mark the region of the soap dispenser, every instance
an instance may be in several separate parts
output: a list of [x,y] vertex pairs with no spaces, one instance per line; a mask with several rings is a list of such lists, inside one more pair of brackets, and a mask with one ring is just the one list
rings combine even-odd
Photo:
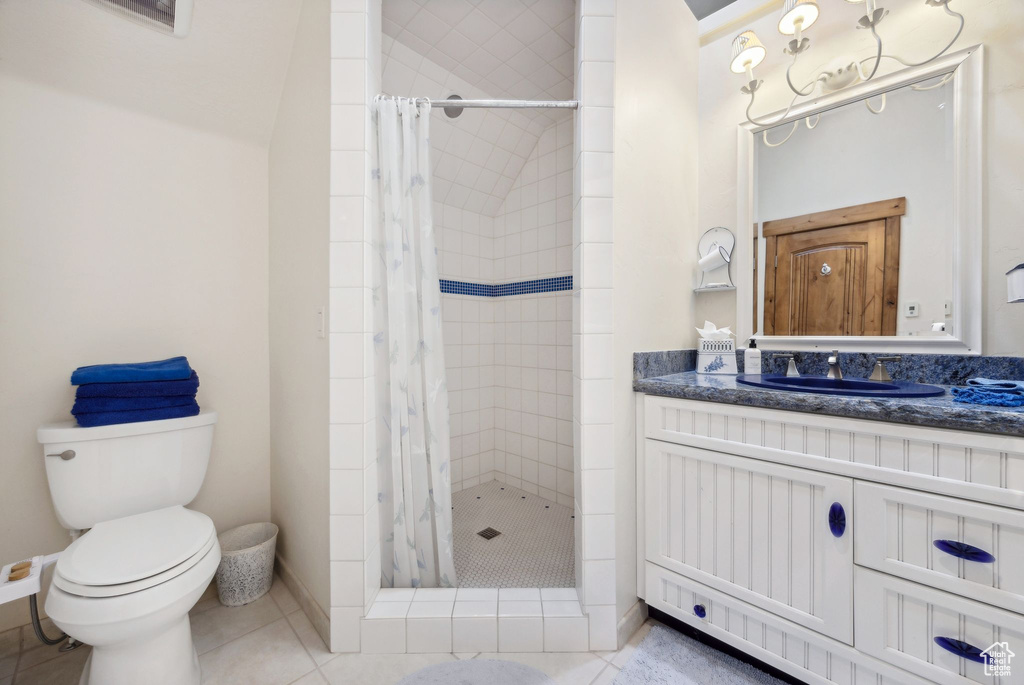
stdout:
[[748,347],[744,352],[744,373],[753,374],[760,374],[762,371],[762,352],[757,348],[755,339],[751,338]]

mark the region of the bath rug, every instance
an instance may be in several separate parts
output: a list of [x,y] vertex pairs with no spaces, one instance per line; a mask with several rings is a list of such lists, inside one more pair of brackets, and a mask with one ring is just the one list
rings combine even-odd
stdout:
[[397,685],[555,685],[554,681],[541,671],[513,661],[478,659],[447,662],[427,667],[407,676],[400,681]]
[[656,624],[637,647],[632,656],[613,681],[613,685],[785,685],[782,681],[728,655],[671,629]]

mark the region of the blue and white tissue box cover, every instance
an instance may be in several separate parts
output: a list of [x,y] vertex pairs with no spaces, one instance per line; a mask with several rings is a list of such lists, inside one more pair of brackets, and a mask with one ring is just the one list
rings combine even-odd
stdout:
[[735,350],[728,352],[699,352],[696,371],[702,374],[730,374],[734,375],[738,373]]
[[735,346],[735,342],[732,338],[732,332],[728,327],[718,328],[713,322],[705,321],[704,327],[697,330],[700,336],[696,372],[702,374],[730,374],[734,375],[738,373]]

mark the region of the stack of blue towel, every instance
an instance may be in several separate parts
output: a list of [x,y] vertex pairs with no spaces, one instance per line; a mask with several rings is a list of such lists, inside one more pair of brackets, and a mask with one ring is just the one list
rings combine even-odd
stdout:
[[109,364],[80,367],[73,372],[70,382],[78,387],[72,412],[80,426],[87,427],[184,417],[198,414],[200,410],[195,398],[199,385],[198,375],[190,366],[186,357],[182,356],[160,361],[126,364]]
[[995,406],[1017,407],[1024,406],[1024,381],[1000,380],[981,378],[975,378],[967,380],[967,387],[962,387],[951,388],[954,399],[959,402]]

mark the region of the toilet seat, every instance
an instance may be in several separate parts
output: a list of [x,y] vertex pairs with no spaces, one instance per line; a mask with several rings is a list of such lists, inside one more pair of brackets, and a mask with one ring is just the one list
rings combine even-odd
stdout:
[[84,597],[112,597],[135,592],[156,586],[184,573],[201,561],[217,543],[216,530],[208,516],[174,505],[164,509],[100,523],[69,546],[58,559],[53,579],[54,585],[71,594]]

